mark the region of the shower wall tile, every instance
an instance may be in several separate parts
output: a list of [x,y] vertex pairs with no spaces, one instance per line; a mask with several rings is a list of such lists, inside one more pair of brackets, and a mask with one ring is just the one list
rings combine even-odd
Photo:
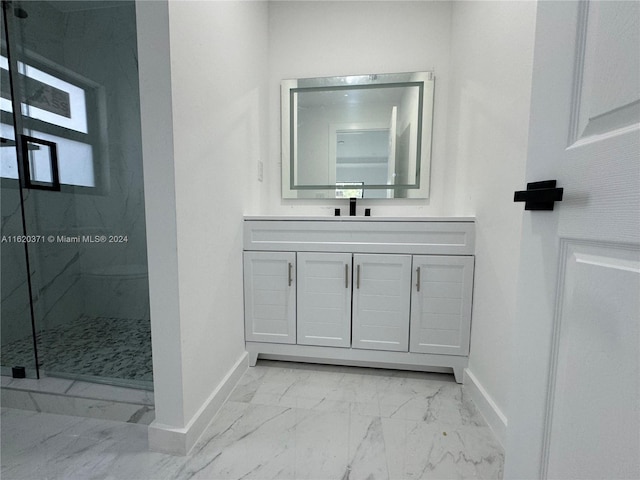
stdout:
[[[111,242],[90,244],[82,244],[80,248],[83,254],[83,272],[91,272],[109,265],[119,265],[138,264],[146,267],[147,262],[146,253],[146,239],[144,215],[144,205],[142,197],[142,176],[135,184],[124,186],[120,184],[112,185],[110,191],[103,196],[90,196],[78,210],[78,222],[84,225],[83,230],[87,235],[98,235],[126,237],[124,241],[115,243]],[[112,177],[116,176],[118,172],[113,171],[117,165],[112,165]],[[114,160],[112,156],[109,161],[113,164]],[[141,156],[136,160],[141,163]]]
[[80,269],[80,253],[77,248],[77,244],[60,242],[57,237],[73,235],[72,228],[74,224],[75,199],[72,194],[38,190],[28,190],[24,203],[27,228],[28,234],[45,236],[46,241],[29,245],[29,258],[32,271],[31,278],[36,326],[38,330],[51,328],[76,318],[81,314],[83,302],[82,290],[78,282]]
[[15,341],[25,337],[31,336],[31,321],[27,280],[24,258],[24,249],[13,245],[9,246],[2,245],[1,252],[2,271],[0,281],[2,288],[1,310],[2,326],[0,335],[3,343]]
[[[79,253],[69,245],[45,242],[28,243],[34,309],[38,328],[47,328],[78,317],[82,309],[82,296],[78,287]],[[30,296],[28,290],[24,244],[5,243],[0,250],[2,257],[2,344],[31,336]],[[28,235],[56,236],[60,234],[58,226],[68,219],[70,207],[69,198],[47,192],[33,190],[24,192],[24,211]],[[2,235],[23,235],[21,213],[18,190],[2,189]]]
[[[106,251],[119,251],[123,263],[134,259],[140,264],[140,253],[145,253],[142,160],[140,129],[135,17],[133,4],[121,7],[105,9],[99,12],[88,10],[69,13],[64,35],[67,67],[100,82],[105,96],[105,110],[108,138],[108,157],[101,167],[109,167],[104,172],[108,177],[107,188],[103,195],[89,197],[78,209],[78,217],[81,223],[89,228],[101,228],[109,230],[107,234],[129,234],[129,242],[121,245],[112,245]],[[127,257],[123,252],[138,250]],[[91,51],[93,55],[86,55],[86,51]],[[105,249],[99,249],[98,256]]]
[[84,313],[89,316],[104,316],[118,318],[150,319],[149,302],[144,300],[148,297],[148,277],[133,274],[128,276],[128,265],[120,265],[122,269],[122,276],[114,272],[112,276],[87,274],[83,275],[83,284],[85,288],[85,302]]
[[[111,279],[91,277],[106,267],[136,265],[146,272],[147,261],[139,103],[135,19],[133,2],[119,7],[68,13],[64,35],[67,67],[100,82],[104,96],[104,114],[106,121],[106,157],[101,159],[100,171],[106,178],[103,194],[88,196],[76,209],[77,221],[91,234],[127,236],[126,243],[82,244],[82,271],[85,275],[82,280],[85,292],[87,315],[118,316],[125,318],[149,318],[148,295],[148,278],[137,278],[123,281],[117,276]],[[91,51],[93,55],[86,55],[86,51]]]
[[21,40],[27,49],[37,52],[44,57],[54,62],[62,64],[64,58],[61,46],[63,41],[59,33],[64,24],[64,15],[57,9],[48,4],[48,2],[29,2],[28,12],[30,21],[38,23],[38,29],[26,28],[21,32],[22,36]]
[[30,258],[34,258],[32,281],[34,296],[34,310],[36,317],[36,326],[38,330],[49,329],[76,319],[82,314],[84,301],[83,292],[80,282],[80,253],[73,245],[53,243],[49,245],[39,245],[30,250]]
[[[0,260],[2,267],[0,271],[1,301],[1,329],[0,336],[3,345],[31,335],[31,321],[29,305],[29,295],[27,283],[26,265],[24,244],[6,241],[0,245]],[[11,237],[23,234],[19,190],[3,183],[0,193],[1,223],[1,235]]]

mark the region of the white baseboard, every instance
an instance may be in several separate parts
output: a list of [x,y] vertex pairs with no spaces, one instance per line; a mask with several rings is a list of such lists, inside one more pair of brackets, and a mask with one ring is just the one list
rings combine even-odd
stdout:
[[467,368],[464,369],[464,379],[463,384],[466,391],[470,396],[472,400],[496,436],[504,450],[507,432],[507,418],[495,403],[491,397],[480,383],[472,372]]
[[248,355],[245,351],[217,387],[207,399],[185,427],[179,428],[153,422],[149,426],[148,432],[149,450],[176,455],[187,455],[199,439],[224,403],[248,367]]

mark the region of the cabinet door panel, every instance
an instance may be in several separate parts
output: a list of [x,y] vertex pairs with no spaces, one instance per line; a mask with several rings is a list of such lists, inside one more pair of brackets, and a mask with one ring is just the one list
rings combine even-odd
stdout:
[[354,282],[353,305],[353,339],[352,344],[353,348],[397,351],[408,351],[411,271],[411,255],[354,255],[354,271],[359,271],[359,281]]
[[351,296],[351,254],[337,253],[306,253],[302,252],[298,254],[297,319],[297,343],[305,345],[333,346],[338,347],[349,347],[351,340],[350,316]]
[[435,298],[462,298],[463,294],[463,282],[439,281],[426,281],[421,277],[421,290],[423,289],[431,294]]
[[[474,259],[470,256],[413,256],[413,270],[411,312],[410,352],[460,355],[467,355],[469,351],[469,343]],[[419,291],[417,284],[419,280]]]
[[296,309],[295,284],[295,266],[296,254],[292,252],[244,252],[244,264],[245,340],[250,341],[255,341],[277,343],[295,343],[296,337],[295,313]]

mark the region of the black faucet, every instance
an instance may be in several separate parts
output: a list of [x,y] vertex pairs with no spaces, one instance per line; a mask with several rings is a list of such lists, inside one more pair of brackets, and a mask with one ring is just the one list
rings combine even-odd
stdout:
[[350,200],[350,206],[349,215],[352,216],[356,216],[356,199],[355,197],[351,197]]

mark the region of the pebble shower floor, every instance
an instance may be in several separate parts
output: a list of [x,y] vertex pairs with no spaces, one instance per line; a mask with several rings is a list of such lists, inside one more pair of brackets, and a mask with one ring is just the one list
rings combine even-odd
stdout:
[[[37,334],[38,353],[40,364],[46,372],[149,382],[153,381],[152,370],[150,323],[148,319],[129,319],[82,316],[73,322],[41,331]],[[21,366],[33,364],[33,340],[30,336],[2,345],[1,364],[5,366]]]

